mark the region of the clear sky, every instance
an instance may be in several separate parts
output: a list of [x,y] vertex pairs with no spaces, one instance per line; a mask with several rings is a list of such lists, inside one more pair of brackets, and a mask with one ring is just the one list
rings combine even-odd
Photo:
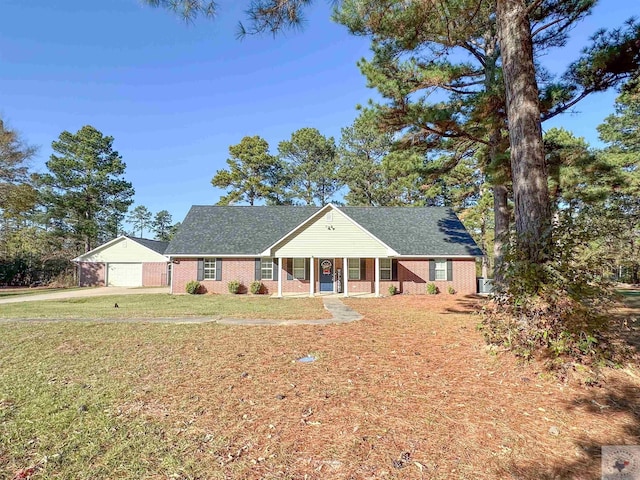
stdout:
[[[126,178],[133,183],[136,192],[134,205],[144,205],[154,213],[165,208],[180,222],[192,204],[214,204],[224,192],[212,187],[209,181],[218,169],[225,168],[229,145],[237,144],[245,135],[259,135],[267,140],[275,154],[278,142],[289,138],[292,132],[303,127],[314,127],[338,140],[341,128],[350,124],[357,115],[356,104],[363,104],[376,93],[367,88],[355,62],[369,55],[369,42],[364,38],[350,36],[344,27],[330,22],[330,1],[318,0],[308,12],[304,29],[279,35],[236,39],[237,25],[249,0],[221,0],[218,18],[212,21],[200,20],[189,26],[166,10],[146,7],[138,0],[0,0],[0,116],[30,143],[40,147],[32,165],[33,170],[42,172],[52,151],[50,145],[64,129],[74,133],[84,125],[92,125],[106,135],[114,136],[114,146],[127,164]],[[541,60],[553,73],[561,73],[597,29],[621,25],[628,17],[640,13],[639,5],[630,0],[600,0],[593,15],[574,29],[570,43],[565,49],[552,51]],[[548,122],[543,127],[562,126],[587,139],[593,146],[597,144],[596,126],[612,111],[615,92],[590,96],[575,108],[574,112]]]

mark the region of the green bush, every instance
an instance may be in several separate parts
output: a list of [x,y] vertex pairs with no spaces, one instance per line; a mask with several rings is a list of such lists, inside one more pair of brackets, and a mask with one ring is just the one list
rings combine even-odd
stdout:
[[255,281],[250,284],[250,292],[255,295],[256,294],[261,294],[263,291],[263,284],[259,281]]
[[438,294],[439,292],[438,288],[435,283],[428,283],[426,287],[426,290],[427,294],[432,295]]
[[447,290],[450,295],[454,295],[456,292],[456,291],[452,285],[449,285]]
[[186,284],[186,292],[189,294],[196,294],[200,293],[201,286],[200,282],[193,280],[195,281],[191,281]]
[[229,282],[228,283],[228,289],[229,293],[236,294],[238,294],[240,290],[241,284],[241,282],[237,280],[233,280]]
[[390,296],[393,296],[397,294],[398,292],[398,290],[396,286],[394,285],[390,285],[388,289],[388,292]]

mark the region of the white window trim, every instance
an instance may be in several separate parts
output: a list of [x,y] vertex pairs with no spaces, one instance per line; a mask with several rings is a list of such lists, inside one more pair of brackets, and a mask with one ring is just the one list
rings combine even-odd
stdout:
[[[359,258],[349,258],[347,261],[347,267],[348,273],[347,277],[349,281],[352,281],[361,280],[361,259]],[[353,277],[353,279],[351,274],[352,270],[355,271],[357,270],[357,277]],[[352,267],[351,264],[352,260],[356,262],[356,267]]]
[[216,280],[216,258],[205,258],[203,266],[203,280]]
[[[306,259],[304,258],[293,258],[292,267],[292,274],[294,279],[301,280],[306,280]],[[296,275],[296,270],[302,270],[303,274],[302,277]],[[298,266],[297,268],[296,265],[296,261],[302,261],[302,267]]]
[[[393,262],[391,258],[380,258],[379,261],[380,280],[383,280],[388,281],[392,280],[393,275],[392,274],[392,262]],[[385,278],[385,276],[382,272],[388,272],[388,278]],[[388,267],[384,266],[383,267],[383,262],[387,262],[388,260]]]
[[[273,258],[268,257],[266,258],[261,258],[261,266],[260,271],[262,280],[273,280],[274,264]],[[265,276],[265,271],[269,272],[269,274]]]
[[[434,260],[435,264],[435,280],[438,281],[448,281],[447,260],[445,259],[436,259]],[[438,272],[443,272],[443,274],[444,278],[438,278]]]

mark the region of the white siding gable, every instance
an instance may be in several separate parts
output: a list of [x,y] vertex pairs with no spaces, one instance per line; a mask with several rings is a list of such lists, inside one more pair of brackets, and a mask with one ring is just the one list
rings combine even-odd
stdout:
[[89,262],[118,262],[122,263],[126,262],[130,262],[134,263],[139,262],[158,262],[167,261],[166,257],[128,238],[121,238],[104,248],[100,247],[82,256],[82,261]]
[[337,209],[329,208],[324,210],[307,224],[300,227],[293,234],[274,246],[272,250],[274,257],[307,257],[312,256],[317,257],[324,256],[332,258],[339,257],[385,257],[394,253],[390,249],[368,232],[359,226]]

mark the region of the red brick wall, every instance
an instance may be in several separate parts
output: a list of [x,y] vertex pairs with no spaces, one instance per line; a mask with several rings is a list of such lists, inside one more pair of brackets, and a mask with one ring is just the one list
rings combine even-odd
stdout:
[[78,269],[79,277],[79,287],[100,286],[105,286],[105,263],[99,263],[81,262]]
[[173,260],[172,269],[171,289],[171,293],[177,294],[186,293],[186,284],[190,281],[197,279],[197,259],[191,259],[179,258]]
[[398,259],[398,281],[380,281],[380,293],[384,295],[388,294],[388,289],[390,285],[395,285],[399,293],[414,294],[425,294],[427,283],[434,283],[438,288],[441,293],[447,293],[449,285],[453,286],[456,292],[462,294],[472,294],[477,292],[475,259],[452,259],[452,269],[453,281],[429,281],[429,259]]
[[[398,259],[398,281],[380,281],[380,293],[386,296],[390,285],[395,285],[400,293],[417,294],[426,294],[426,286],[429,282],[429,259]],[[200,282],[206,293],[228,293],[227,283],[232,280],[239,280],[244,287],[243,293],[246,293],[255,276],[255,258],[222,258],[222,281],[206,280]],[[453,281],[434,281],[442,293],[446,293],[449,285],[453,286],[456,292],[463,294],[476,293],[476,278],[475,259],[454,259],[452,264],[453,272]],[[177,259],[173,266],[172,293],[184,293],[187,282],[197,279],[197,259]],[[365,279],[357,281],[348,281],[348,293],[373,293],[375,289],[375,259],[366,259]],[[287,280],[286,262],[283,258],[281,274],[283,293],[309,293],[309,280]],[[262,280],[266,294],[277,294],[277,280]],[[315,258],[315,292],[319,292],[318,267],[318,260]],[[336,259],[335,268],[342,268],[342,259]],[[348,273],[343,271],[345,279]]]
[[148,262],[142,264],[142,285],[151,287],[154,286],[163,286],[167,285],[167,262]]
[[[228,293],[228,281],[239,280],[243,286],[242,292],[246,294],[255,277],[255,258],[222,258],[221,281],[207,280],[200,281],[205,293]],[[193,258],[186,259],[181,258],[173,260],[180,262],[173,265],[172,292],[176,294],[185,293],[186,284],[190,281],[197,279],[197,259]],[[296,292],[303,293],[309,292],[309,281],[293,280],[287,280],[286,264],[283,258],[281,273],[283,293],[292,293]],[[264,286],[263,294],[277,294],[277,280],[261,280]]]

